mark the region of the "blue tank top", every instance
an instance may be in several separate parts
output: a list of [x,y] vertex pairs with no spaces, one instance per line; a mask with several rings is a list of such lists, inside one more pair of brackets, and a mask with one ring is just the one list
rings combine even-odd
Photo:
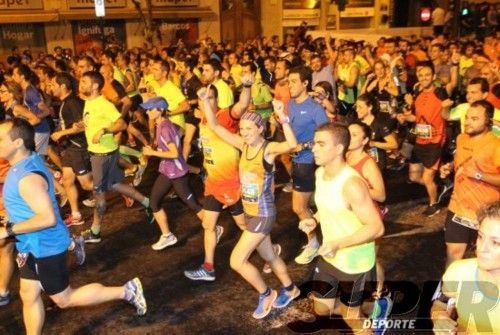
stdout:
[[53,256],[64,252],[70,246],[70,238],[68,230],[63,221],[60,214],[58,204],[55,196],[54,187],[50,174],[44,163],[36,153],[32,153],[30,156],[12,166],[7,174],[3,190],[4,202],[9,220],[13,225],[27,220],[33,217],[34,213],[20,195],[18,185],[21,179],[31,173],[36,173],[44,177],[47,181],[49,194],[56,218],[56,225],[52,227],[29,233],[16,235],[16,247],[19,252],[30,253],[37,258]]

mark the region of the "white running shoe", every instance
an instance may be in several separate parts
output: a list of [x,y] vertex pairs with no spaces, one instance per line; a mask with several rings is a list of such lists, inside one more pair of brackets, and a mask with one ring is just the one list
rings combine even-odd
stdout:
[[162,234],[159,239],[156,243],[152,245],[152,249],[158,251],[162,250],[169,246],[176,244],[178,241],[175,235],[171,233],[168,235],[164,235]]

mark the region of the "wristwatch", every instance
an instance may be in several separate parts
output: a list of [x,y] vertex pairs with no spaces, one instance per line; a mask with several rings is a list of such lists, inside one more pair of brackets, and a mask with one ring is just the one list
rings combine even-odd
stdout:
[[481,181],[483,177],[483,176],[482,172],[478,171],[478,173],[477,171],[474,177],[476,180]]

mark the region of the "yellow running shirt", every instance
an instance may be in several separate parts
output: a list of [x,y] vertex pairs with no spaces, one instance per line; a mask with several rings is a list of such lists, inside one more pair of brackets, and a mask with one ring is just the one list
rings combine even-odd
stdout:
[[85,126],[85,133],[88,144],[88,151],[92,153],[108,153],[117,150],[118,146],[113,137],[113,134],[104,134],[97,145],[93,143],[93,138],[96,133],[102,129],[112,126],[121,116],[115,106],[102,95],[92,100],[86,100],[84,105],[83,118]]

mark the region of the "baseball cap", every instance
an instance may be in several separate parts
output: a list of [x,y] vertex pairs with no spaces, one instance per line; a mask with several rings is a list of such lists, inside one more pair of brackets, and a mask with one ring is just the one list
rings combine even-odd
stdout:
[[159,109],[168,110],[168,104],[166,100],[162,97],[153,97],[148,100],[139,106],[145,110],[148,110],[157,108]]

